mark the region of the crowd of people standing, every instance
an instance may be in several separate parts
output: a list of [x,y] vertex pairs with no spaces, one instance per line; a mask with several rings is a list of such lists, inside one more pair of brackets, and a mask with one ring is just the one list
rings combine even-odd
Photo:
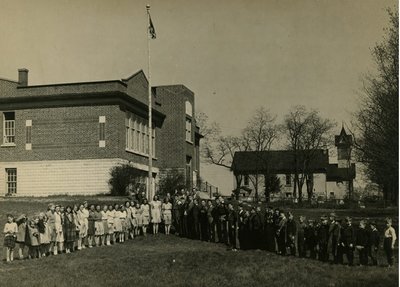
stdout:
[[254,249],[266,250],[283,256],[287,255],[305,257],[322,261],[343,264],[345,255],[347,265],[353,265],[355,250],[357,252],[360,265],[368,265],[369,258],[373,266],[378,264],[378,254],[383,236],[383,246],[389,267],[393,265],[393,250],[397,237],[390,218],[385,219],[386,227],[383,232],[377,230],[377,222],[361,220],[357,228],[352,225],[352,220],[349,216],[343,220],[332,213],[328,216],[321,216],[319,220],[307,219],[303,216],[296,217],[290,212],[285,212],[277,208],[273,209],[267,206],[263,210],[261,206],[245,204],[220,197],[213,200],[200,199],[196,193],[182,190],[165,196],[162,202],[157,195],[149,203],[144,192],[136,192],[123,204],[90,204],[86,203],[64,206],[50,203],[48,210],[30,218],[23,214],[15,218],[9,213],[4,229],[4,244],[7,262],[14,261],[14,248],[18,248],[18,258],[24,259],[24,248],[28,248],[28,258],[38,258],[61,253],[69,253],[86,248],[98,246],[108,246],[151,233],[157,235],[160,229],[167,235],[172,232],[181,237],[225,244],[231,251]]

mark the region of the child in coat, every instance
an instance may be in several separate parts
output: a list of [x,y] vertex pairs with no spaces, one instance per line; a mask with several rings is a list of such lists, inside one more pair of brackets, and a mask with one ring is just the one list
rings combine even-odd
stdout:
[[362,219],[359,224],[359,229],[357,230],[356,237],[356,249],[358,250],[359,256],[359,264],[364,266],[368,265],[368,233],[366,229],[366,222]]
[[16,221],[18,227],[18,231],[16,237],[16,242],[18,245],[18,249],[19,259],[24,259],[23,252],[25,247],[25,243],[27,226],[27,218],[25,214],[23,214],[17,218]]
[[370,224],[370,228],[371,230],[369,234],[369,256],[371,259],[373,265],[376,266],[378,265],[377,256],[379,248],[380,240],[379,231],[377,230],[377,226],[376,222],[371,222]]
[[18,231],[18,227],[16,223],[14,222],[14,218],[11,214],[7,214],[7,222],[4,227],[3,234],[4,232],[4,247],[6,247],[6,262],[14,261],[13,260],[13,253],[15,246],[16,239],[16,235]]
[[28,234],[30,243],[29,246],[29,258],[31,259],[40,258],[39,245],[40,247],[40,240],[39,236],[40,236],[38,228],[39,219],[40,218],[36,217],[30,221],[28,225]]
[[39,217],[38,226],[39,236],[40,246],[39,250],[42,257],[45,257],[49,250],[50,241],[48,224],[47,223],[47,218],[45,214],[40,212]]

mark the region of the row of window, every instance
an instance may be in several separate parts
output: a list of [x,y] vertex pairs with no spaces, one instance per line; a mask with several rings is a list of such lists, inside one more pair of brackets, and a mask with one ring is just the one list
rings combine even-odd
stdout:
[[[15,146],[15,135],[16,125],[15,116],[15,112],[3,112],[3,146]],[[105,147],[105,128],[106,116],[99,116],[99,147]],[[26,138],[25,142],[27,151],[32,149],[32,120],[26,120],[26,126],[25,130]]]
[[[126,148],[127,150],[146,155],[150,154],[149,153],[149,139],[150,141],[149,133],[148,120],[145,119],[134,114],[128,112],[126,115],[125,125],[126,131]],[[152,155],[154,158],[156,154],[155,143],[155,129],[156,128],[152,127],[151,137],[152,143],[151,141]]]
[[[125,127],[126,125],[126,149],[135,152],[147,155],[149,154],[149,139],[148,120],[145,119],[131,113],[127,113]],[[15,145],[15,131],[16,129],[15,112],[3,112],[3,145]],[[105,147],[105,124],[106,120],[105,116],[99,116],[99,147]],[[26,120],[26,149],[32,149],[32,120]],[[192,119],[186,116],[186,141],[192,143]],[[151,136],[152,142],[152,153],[155,157],[155,130],[153,127]]]
[[[292,175],[290,174],[286,174],[285,177],[285,182],[286,186],[291,186],[292,184]],[[244,177],[244,186],[249,186],[249,177],[250,176],[246,175]]]

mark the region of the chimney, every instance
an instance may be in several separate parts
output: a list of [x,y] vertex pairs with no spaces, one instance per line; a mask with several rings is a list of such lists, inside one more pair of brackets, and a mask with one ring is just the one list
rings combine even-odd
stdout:
[[24,87],[28,86],[28,74],[29,70],[24,68],[20,69],[18,69],[18,83],[20,87]]

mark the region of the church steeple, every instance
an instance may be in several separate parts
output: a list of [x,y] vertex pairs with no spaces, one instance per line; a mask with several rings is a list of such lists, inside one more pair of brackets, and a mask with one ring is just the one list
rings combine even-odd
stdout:
[[353,142],[353,140],[352,135],[348,135],[345,130],[344,125],[342,122],[342,128],[340,134],[335,136],[335,146],[337,147],[338,161],[338,168],[349,168],[351,163],[351,149]]

